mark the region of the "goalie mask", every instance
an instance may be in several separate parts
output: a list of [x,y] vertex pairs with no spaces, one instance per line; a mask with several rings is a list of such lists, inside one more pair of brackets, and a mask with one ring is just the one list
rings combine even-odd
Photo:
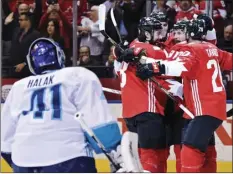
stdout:
[[168,30],[168,19],[166,14],[162,12],[157,12],[159,13],[152,12],[150,16],[151,17],[155,18],[156,19],[161,22],[162,26],[161,36],[163,41],[165,41],[167,36]]
[[148,42],[152,44],[156,42],[157,40],[161,39],[161,35],[162,25],[157,19],[150,17],[144,17],[140,20],[138,28],[139,32],[138,40],[141,42]]
[[183,21],[180,21],[175,24],[174,25],[172,31],[172,33],[174,37],[175,43],[177,43],[185,41],[188,39],[187,36],[187,26],[189,25],[190,21],[186,20],[181,20]]
[[41,74],[47,71],[55,70],[60,69],[64,67],[65,55],[63,51],[58,45],[57,43],[56,43],[52,40],[45,38],[39,38],[32,43],[29,49],[28,55],[27,56],[27,60],[29,68],[32,74],[37,75],[37,74]]
[[201,41],[205,39],[207,33],[206,24],[205,26],[205,21],[202,19],[196,19],[192,20],[189,24],[187,28],[187,32],[189,37],[190,38],[194,40],[201,40]]

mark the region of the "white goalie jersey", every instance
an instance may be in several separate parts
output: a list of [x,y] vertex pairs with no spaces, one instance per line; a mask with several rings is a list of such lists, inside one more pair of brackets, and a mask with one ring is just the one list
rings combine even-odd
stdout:
[[81,128],[78,122],[75,118],[75,113],[80,113],[87,124],[94,132],[100,140],[109,151],[115,148],[121,139],[120,133],[116,118],[111,115],[108,109],[107,102],[103,93],[101,84],[96,75],[87,69],[79,67],[70,67],[40,75],[27,77],[15,83],[10,92],[3,107],[1,114],[1,152],[12,153],[12,160],[16,165],[25,167],[46,166],[56,164],[80,156],[92,156],[92,148],[98,153],[101,152]]

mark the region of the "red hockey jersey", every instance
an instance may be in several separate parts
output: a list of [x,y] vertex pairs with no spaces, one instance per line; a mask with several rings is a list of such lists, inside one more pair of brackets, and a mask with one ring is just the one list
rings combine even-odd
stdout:
[[[164,107],[166,103],[166,97],[163,92],[158,90],[154,83],[149,80],[143,81],[136,76],[136,65],[131,63],[127,63],[123,62],[119,70],[117,70],[120,75],[121,81],[121,92],[123,111],[122,116],[125,118],[129,118],[137,115],[144,112],[151,112],[158,113],[164,116]],[[165,53],[159,47],[144,43],[143,43],[136,40],[131,43],[130,47],[141,48],[145,49],[149,57],[153,57],[155,59],[166,59]],[[159,97],[159,102],[158,100]]]
[[195,116],[208,115],[215,117],[222,120],[226,119],[226,96],[225,91],[222,80],[221,70],[228,70],[232,68],[232,58],[230,61],[229,54],[227,59],[222,55],[226,53],[218,49],[215,45],[205,42],[199,42],[201,43],[177,44],[172,48],[173,52],[173,57],[174,61],[169,62],[165,63],[167,69],[166,74],[176,76],[182,76],[183,80],[184,88],[184,96],[187,108],[192,112]]

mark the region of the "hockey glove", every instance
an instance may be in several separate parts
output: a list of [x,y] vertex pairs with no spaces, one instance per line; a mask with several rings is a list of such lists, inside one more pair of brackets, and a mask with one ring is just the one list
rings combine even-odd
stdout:
[[159,63],[160,62],[156,62],[154,63],[144,64],[140,64],[138,65],[136,73],[137,77],[142,78],[140,79],[145,80],[151,77],[158,75],[164,74],[165,72],[165,67],[164,65]]
[[123,51],[116,47],[114,53],[115,51],[116,58],[117,56],[117,61],[121,62],[123,61],[127,63],[132,62],[136,63],[140,60],[141,56],[146,56],[146,51],[144,49],[140,48],[128,48]]
[[123,52],[129,48],[129,43],[127,41],[123,41],[125,42],[119,44],[118,46],[114,46],[113,53],[115,59],[119,62],[120,62],[124,61],[122,55],[125,53]]

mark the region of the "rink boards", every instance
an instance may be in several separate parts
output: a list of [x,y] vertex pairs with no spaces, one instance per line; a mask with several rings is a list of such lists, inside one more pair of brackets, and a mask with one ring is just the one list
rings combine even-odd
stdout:
[[[216,146],[218,154],[218,172],[232,172],[232,139],[233,131],[232,125],[233,123],[231,118],[225,121],[224,121],[222,126],[216,131]],[[112,114],[117,118],[118,118],[120,128],[122,132],[126,131],[126,128],[123,121],[121,114],[122,107],[119,94],[117,95],[109,93],[105,93],[105,95],[108,100],[110,109]],[[96,161],[97,167],[99,172],[108,172],[110,171],[108,162],[104,156],[102,155],[97,155],[99,156],[94,156],[96,157]],[[1,98],[2,103],[3,103],[12,85],[18,79],[2,79],[2,100]],[[103,86],[114,89],[118,89],[119,91],[119,80],[115,79],[101,79],[101,82]],[[168,163],[168,172],[175,172],[175,161],[174,154],[172,149],[171,147],[170,155]],[[4,160],[1,159],[1,172],[11,172],[11,168],[6,164]],[[228,101],[226,105],[226,111],[230,110],[232,107],[232,101]]]
[[[218,154],[218,172],[232,172],[232,131],[232,119],[227,119],[229,120],[224,121],[223,125],[216,131],[216,146]],[[110,104],[109,102],[110,109],[112,114],[118,118],[120,128],[122,132],[126,131],[126,127],[125,126],[122,118],[121,117],[121,109],[122,107],[120,102],[111,102]],[[99,172],[108,172],[110,171],[109,164],[105,157],[102,155],[97,155],[95,156],[96,160],[96,164]],[[175,159],[173,151],[171,147],[170,155],[168,163],[168,172],[175,172]],[[10,167],[6,164],[4,160],[1,159],[1,172],[10,172],[12,171]],[[232,108],[232,104],[227,104],[226,107],[227,107],[227,111],[231,109]]]

